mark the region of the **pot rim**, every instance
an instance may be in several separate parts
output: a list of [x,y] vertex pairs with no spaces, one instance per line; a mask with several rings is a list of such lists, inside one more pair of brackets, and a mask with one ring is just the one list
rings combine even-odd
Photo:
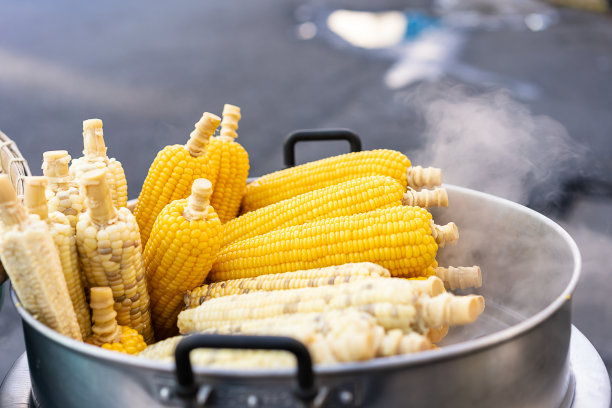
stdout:
[[[547,319],[560,309],[565,303],[570,301],[579,279],[582,261],[577,244],[565,230],[555,222],[543,215],[522,205],[503,198],[468,188],[444,184],[445,189],[473,195],[478,198],[490,200],[512,208],[520,212],[526,212],[560,234],[568,245],[574,261],[572,276],[568,284],[557,298],[542,310],[521,322],[509,327],[476,339],[445,346],[439,349],[404,355],[378,358],[361,362],[344,363],[326,366],[313,366],[316,376],[357,373],[363,371],[370,371],[428,364],[458,357],[492,347],[511,340],[529,331]],[[11,298],[23,320],[42,334],[58,344],[94,358],[146,369],[169,372],[174,370],[174,362],[163,362],[146,359],[140,359],[133,356],[107,350],[71,339],[54,331],[32,317],[20,304],[11,286]],[[228,369],[193,366],[194,373],[202,375],[212,375],[220,377],[241,377],[245,378],[282,377],[293,375],[295,369]]]

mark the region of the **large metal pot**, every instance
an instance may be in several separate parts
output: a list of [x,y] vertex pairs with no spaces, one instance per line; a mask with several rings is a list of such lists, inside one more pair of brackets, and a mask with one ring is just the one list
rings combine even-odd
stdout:
[[[378,407],[409,406],[497,407],[562,406],[571,400],[572,391],[568,355],[571,326],[571,295],[579,278],[581,260],[576,244],[562,228],[542,215],[517,204],[489,195],[456,186],[447,186],[451,207],[433,212],[437,223],[457,222],[461,235],[458,245],[439,250],[440,265],[481,265],[484,276],[483,288],[477,291],[486,298],[486,310],[476,323],[451,330],[441,349],[412,355],[376,359],[371,361],[314,368],[315,406],[374,406]],[[22,318],[34,395],[43,407],[183,406],[186,402],[179,397],[186,388],[194,391],[202,406],[297,406],[302,399],[307,400],[308,367],[302,367],[300,378],[301,392],[295,392],[298,383],[294,370],[223,370],[194,367],[196,386],[184,385],[190,374],[183,361],[180,368],[183,386],[178,388],[174,364],[148,361],[103,350],[62,336],[39,323],[20,306],[13,293],[13,299]]]

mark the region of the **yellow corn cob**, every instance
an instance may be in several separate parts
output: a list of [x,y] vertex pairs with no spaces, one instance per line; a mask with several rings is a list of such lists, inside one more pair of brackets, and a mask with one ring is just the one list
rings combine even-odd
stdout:
[[129,354],[138,354],[147,347],[142,336],[135,330],[126,326],[118,326],[114,309],[114,302],[112,289],[108,287],[92,287],[90,294],[91,300],[92,318],[94,322],[93,329],[94,334],[86,340],[88,343],[100,346],[105,349],[116,351]]
[[415,285],[415,281],[401,279],[388,278],[384,279],[370,279],[333,286],[326,286],[265,292],[256,292],[212,299],[195,308],[185,310],[179,314],[178,326],[181,333],[185,333],[240,324],[246,321],[270,318],[281,315],[300,313],[319,313],[325,311],[355,307],[374,316],[380,325],[387,329],[401,329],[407,332],[414,331],[425,335],[429,329],[446,325],[455,325],[464,324],[474,321],[484,308],[484,302],[481,296],[455,296],[445,293],[432,297],[426,294],[421,286]]
[[438,245],[442,245],[448,240],[457,239],[445,230],[457,231],[451,225],[442,231],[431,220],[431,214],[422,208],[398,205],[398,206],[375,210],[365,213],[319,220],[296,226],[278,229],[265,234],[232,243],[222,248],[209,275],[210,282],[258,276],[265,274],[316,268],[353,262],[372,262],[387,268],[392,276],[406,277],[427,276],[434,274],[435,260]]
[[17,196],[7,175],[0,175],[0,221],[2,225],[2,232],[0,236],[0,259],[24,308],[41,322],[60,333],[77,340],[82,340],[79,326],[64,277],[58,253],[46,223],[42,221],[35,215],[28,216],[25,210],[18,202]]
[[59,150],[57,151],[48,151],[43,153],[43,173],[47,178],[48,183],[46,191],[49,212],[59,211],[68,217],[69,221],[74,233],[76,229],[76,225],[79,215],[86,210],[84,196],[80,194],[78,186],[70,175],[69,170],[70,156],[66,150]]
[[189,198],[175,201],[165,207],[158,217],[144,251],[144,261],[151,301],[152,319],[159,340],[176,333],[176,319],[183,306],[184,292],[200,285],[204,282],[220,247],[220,237],[221,225],[215,210],[208,204],[213,188],[207,179],[197,179],[192,185],[192,193]]
[[118,324],[136,329],[148,343],[153,341],[153,332],[150,321],[149,300],[142,257],[138,226],[131,212],[124,207],[117,210],[113,206],[103,170],[92,170],[82,176],[82,188],[87,198],[87,212],[81,215],[77,224],[77,243],[79,255],[89,286],[107,286],[112,287]]
[[[401,153],[393,150],[371,150],[340,155],[304,164],[265,175],[251,183],[247,186],[243,202],[242,212],[244,213],[311,191],[319,189],[357,177],[362,177],[374,175],[384,175],[394,178],[404,187],[409,186],[416,189],[423,187],[433,187],[440,184],[439,177],[424,176],[420,173],[431,173],[431,169],[418,169],[418,175],[413,175],[413,170],[409,159]],[[416,183],[410,184],[408,180]]]
[[75,237],[67,217],[59,212],[49,213],[45,196],[46,177],[25,177],[24,182],[24,204],[29,213],[38,215],[41,220],[47,223],[50,233],[58,252],[63,273],[72,304],[76,314],[83,340],[91,334],[91,326],[89,309],[85,297],[83,274],[80,270]]
[[385,208],[401,204],[420,207],[441,206],[448,206],[448,197],[445,189],[428,190],[401,192],[405,189],[393,178],[385,176],[370,176],[351,179],[341,183],[302,194],[258,209],[247,213],[223,225],[223,238],[222,247],[232,242],[263,234],[275,229],[298,225],[315,220],[362,213],[381,208]]
[[222,224],[237,216],[246,187],[249,169],[249,157],[245,149],[235,141],[238,135],[236,131],[240,117],[240,107],[227,104],[224,107],[220,135],[211,139],[206,152],[211,173],[210,178],[213,188],[211,203],[219,217]]
[[276,229],[303,224],[309,221],[367,212],[379,208],[384,208],[400,204],[403,196],[403,188],[394,178],[383,176],[371,176],[352,179],[320,189],[304,193],[278,202],[245,214],[223,225],[223,246],[236,241],[264,234]]
[[141,232],[141,239],[144,246],[147,241],[157,216],[165,206],[175,200],[186,198],[189,194],[191,186],[197,178],[210,178],[210,171],[205,153],[209,140],[221,120],[218,116],[206,112],[195,126],[195,130],[191,133],[190,138],[186,145],[168,145],[159,152],[151,165],[139,196],[134,212],[137,221]]
[[[256,277],[216,282],[201,286],[185,294],[185,303],[188,308],[194,308],[206,301],[213,298],[260,291],[272,291],[286,289],[294,289],[308,287],[315,287],[327,285],[336,285],[368,278],[381,277],[381,278],[390,277],[389,271],[378,265],[367,262],[363,262],[315,269],[273,274],[261,275]],[[432,297],[443,292],[443,284],[441,280],[433,276],[428,279],[415,284],[431,285],[430,290]]]
[[[432,348],[431,342],[424,336],[414,333],[405,334],[400,330],[392,330],[386,333],[371,315],[351,308],[344,310],[334,310],[321,313],[301,313],[254,321],[247,321],[237,325],[231,325],[204,331],[204,333],[274,335],[288,336],[297,339],[307,346],[315,364],[330,364],[334,363],[367,360],[377,356],[388,356],[416,352]],[[182,336],[177,336],[160,343],[150,346],[140,354],[140,357],[169,360]],[[194,351],[192,358],[195,364],[211,365],[220,361],[214,357],[210,355],[211,351]],[[228,364],[234,360],[227,355]],[[234,358],[250,356],[243,354]],[[271,363],[259,361],[266,366]]]
[[113,158],[108,158],[102,130],[103,122],[99,119],[90,119],[83,122],[83,132],[84,144],[83,157],[73,160],[70,169],[70,173],[76,181],[80,180],[84,173],[93,169],[107,169],[106,175],[107,181],[111,194],[113,205],[117,208],[127,207],[127,183],[124,171],[120,162]]

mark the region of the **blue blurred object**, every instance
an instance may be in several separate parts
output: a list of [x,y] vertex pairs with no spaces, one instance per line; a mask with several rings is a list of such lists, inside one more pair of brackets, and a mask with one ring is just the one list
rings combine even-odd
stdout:
[[419,12],[409,11],[404,13],[406,18],[407,23],[406,30],[404,35],[404,39],[408,40],[412,40],[420,36],[423,31],[430,28],[434,27],[438,27],[440,25],[439,20],[423,13]]

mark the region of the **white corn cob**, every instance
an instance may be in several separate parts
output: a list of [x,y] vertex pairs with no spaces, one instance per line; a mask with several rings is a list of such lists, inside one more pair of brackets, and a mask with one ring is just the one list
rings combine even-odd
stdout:
[[41,220],[47,223],[50,233],[59,255],[62,270],[73,307],[76,314],[83,340],[91,334],[91,325],[89,309],[86,301],[82,275],[79,265],[75,238],[67,216],[59,212],[54,212],[49,214],[45,197],[46,177],[26,177],[24,184],[24,204],[29,213],[38,215]]
[[267,292],[257,292],[212,299],[195,308],[186,310],[179,314],[178,326],[181,333],[217,328],[244,321],[267,318],[287,314],[320,312],[351,307],[355,307],[374,316],[380,324],[387,329],[399,328],[407,332],[415,331],[425,335],[429,328],[451,325],[465,324],[475,320],[484,308],[484,299],[479,296],[455,296],[445,293],[431,298],[419,285],[423,281],[394,278],[385,279],[369,279],[333,286],[326,286]]
[[80,341],[82,338],[76,314],[71,302],[58,253],[46,223],[42,221],[35,215],[28,216],[25,210],[19,203],[15,192],[7,175],[0,175],[0,218],[2,226],[0,237],[0,258],[23,307],[39,321],[60,333]]
[[138,331],[148,344],[154,340],[151,324],[149,295],[147,289],[138,226],[131,212],[124,207],[117,210],[113,206],[103,170],[91,170],[82,177],[82,188],[87,198],[87,212],[82,214],[77,225],[77,244],[80,257],[89,287],[100,286],[109,286],[113,291],[118,324],[128,326]]
[[254,277],[215,282],[201,286],[185,293],[185,304],[187,308],[197,307],[205,301],[213,298],[260,291],[268,291],[328,285],[335,285],[373,277],[390,277],[389,271],[382,266],[369,262],[351,263],[320,268],[274,274],[262,275]]
[[95,169],[107,169],[106,178],[111,194],[113,205],[117,208],[127,207],[127,184],[124,171],[120,162],[113,158],[109,159],[106,153],[107,149],[105,145],[102,128],[103,124],[100,119],[90,119],[83,122],[83,132],[84,144],[83,157],[73,160],[70,169],[70,174],[79,182],[85,172]]
[[[306,345],[315,364],[331,364],[335,363],[367,360],[379,356],[388,356],[415,352],[429,349],[434,347],[426,337],[415,333],[405,334],[399,330],[385,331],[370,314],[353,309],[320,313],[297,314],[253,321],[248,321],[241,324],[224,326],[217,329],[209,329],[204,333],[274,335],[293,337]],[[159,359],[167,359],[173,355],[174,349],[181,337],[179,336],[149,347],[139,355],[145,357]],[[199,352],[195,351],[193,355],[194,360],[210,365],[211,361],[218,362],[217,358],[211,356],[210,351]],[[267,359],[260,359],[259,364],[269,366]],[[248,357],[244,355],[235,355],[234,359]]]
[[59,150],[57,151],[48,151],[43,154],[43,173],[47,178],[47,183],[46,195],[49,212],[59,211],[68,217],[74,234],[79,215],[86,210],[84,196],[80,194],[78,186],[69,173],[69,165],[71,157],[66,150]]

